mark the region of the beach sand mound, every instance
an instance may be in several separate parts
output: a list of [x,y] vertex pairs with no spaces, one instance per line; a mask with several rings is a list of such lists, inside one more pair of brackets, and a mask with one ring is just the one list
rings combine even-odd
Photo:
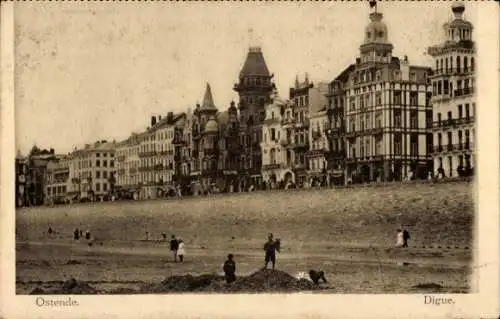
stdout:
[[52,295],[61,294],[76,294],[74,295],[83,294],[85,295],[90,294],[96,294],[99,292],[95,288],[86,283],[82,281],[78,281],[72,278],[59,285],[61,286],[52,287],[48,289],[43,289],[39,287],[35,288],[30,294],[54,294]]
[[173,276],[167,278],[159,284],[145,285],[141,290],[142,293],[161,293],[184,292],[206,292],[235,293],[278,292],[287,292],[302,291],[320,289],[320,287],[315,285],[310,281],[306,279],[297,279],[284,271],[278,270],[274,270],[262,269],[248,276],[241,277],[231,284],[226,284],[224,277],[213,274],[207,274],[199,276],[186,275],[184,276]]

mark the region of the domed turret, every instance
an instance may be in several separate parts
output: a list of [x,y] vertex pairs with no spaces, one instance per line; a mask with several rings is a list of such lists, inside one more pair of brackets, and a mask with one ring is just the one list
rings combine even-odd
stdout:
[[218,124],[216,120],[212,117],[211,117],[206,124],[204,132],[205,133],[209,134],[218,133]]
[[388,29],[385,23],[382,22],[383,14],[379,12],[372,12],[369,16],[371,21],[365,28],[365,43],[388,43]]

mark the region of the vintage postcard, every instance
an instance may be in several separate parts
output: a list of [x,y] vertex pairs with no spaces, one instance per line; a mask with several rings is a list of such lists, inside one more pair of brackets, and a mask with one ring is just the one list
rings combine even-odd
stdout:
[[499,147],[498,52],[499,6],[495,2],[459,1],[198,2],[146,1],[1,1],[2,41],[1,271],[0,318],[165,318],[407,318],[497,318],[499,314]]

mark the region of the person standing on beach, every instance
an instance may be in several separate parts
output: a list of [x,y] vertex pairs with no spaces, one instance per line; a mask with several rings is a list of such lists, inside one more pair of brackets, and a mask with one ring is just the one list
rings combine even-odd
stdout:
[[74,240],[79,240],[80,236],[80,232],[78,228],[77,227],[74,231]]
[[275,269],[276,257],[276,251],[280,252],[280,243],[279,239],[275,240],[273,239],[273,235],[271,232],[268,237],[268,241],[266,242],[264,246],[265,254],[265,264],[264,269],[267,269],[267,266],[270,261],[272,264],[272,269]]
[[404,243],[403,236],[403,231],[401,229],[397,229],[397,232],[396,245],[394,246],[398,247],[402,247]]
[[179,239],[178,244],[177,256],[179,257],[179,261],[182,263],[183,263],[185,254],[185,245],[182,239]]
[[236,269],[236,265],[234,260],[233,259],[233,254],[228,254],[228,258],[225,262],[223,268],[225,275],[226,282],[229,284],[235,281],[236,279],[235,273]]
[[170,249],[172,253],[174,258],[174,262],[177,262],[177,254],[179,246],[179,243],[175,237],[175,235],[172,235],[172,238],[170,242]]
[[403,231],[403,243],[402,247],[408,247],[408,240],[410,239],[410,235],[408,231],[405,227],[402,227]]

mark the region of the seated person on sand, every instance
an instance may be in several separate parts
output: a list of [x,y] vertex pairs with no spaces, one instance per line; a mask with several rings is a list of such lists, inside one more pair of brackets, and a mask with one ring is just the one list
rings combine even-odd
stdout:
[[228,258],[225,262],[223,268],[225,275],[226,282],[229,284],[235,281],[236,279],[235,273],[236,269],[236,265],[234,260],[233,259],[233,254],[229,254],[228,257]]

